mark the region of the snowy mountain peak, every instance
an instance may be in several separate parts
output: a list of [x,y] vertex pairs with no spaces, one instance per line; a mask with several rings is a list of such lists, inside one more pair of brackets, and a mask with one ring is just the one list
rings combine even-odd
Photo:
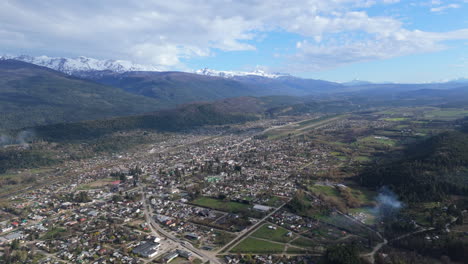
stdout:
[[206,68],[198,70],[195,71],[196,75],[197,74],[209,76],[213,76],[227,78],[231,78],[241,76],[259,76],[269,78],[277,78],[283,76],[290,76],[286,74],[274,73],[268,73],[262,70],[258,69],[252,72],[230,71],[219,71]]
[[12,56],[5,55],[0,57],[0,59],[13,59],[49,68],[69,74],[73,74],[88,71],[104,71],[106,70],[119,73],[134,71],[161,71],[154,66],[135,64],[129,61],[121,60],[99,60],[82,56],[75,58],[67,58],[57,57],[39,56],[35,57],[26,55]]

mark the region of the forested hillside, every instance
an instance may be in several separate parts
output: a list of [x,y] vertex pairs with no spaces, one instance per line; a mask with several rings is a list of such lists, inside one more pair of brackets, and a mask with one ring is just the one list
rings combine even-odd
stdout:
[[249,97],[229,99],[213,103],[196,103],[183,106],[169,110],[164,110],[152,113],[141,115],[108,119],[103,120],[56,124],[35,127],[34,130],[36,137],[50,141],[79,140],[94,139],[110,133],[140,129],[162,131],[180,131],[206,125],[218,125],[243,122],[251,120],[255,120],[262,114],[263,110],[258,99]]
[[180,104],[198,101],[218,100],[230,97],[247,96],[254,96],[260,94],[250,87],[234,80],[217,77],[206,76],[181,72],[127,72],[122,74],[109,72],[103,72],[99,74],[93,73],[89,75],[81,76],[87,78],[99,83],[120,88],[130,93],[144,96],[152,98],[167,106],[174,106]]
[[380,162],[372,166],[363,172],[359,177],[364,185],[377,188],[386,185],[390,187],[400,195],[404,199],[408,201],[428,201],[441,200],[451,194],[468,194],[468,134],[463,131],[453,131],[440,134],[408,147],[404,154],[399,158],[390,162]]
[[4,130],[46,124],[104,118],[154,111],[163,107],[153,99],[127,93],[120,89],[102,85],[68,76],[62,73],[38,66],[13,60],[1,60],[0,65],[0,128]]

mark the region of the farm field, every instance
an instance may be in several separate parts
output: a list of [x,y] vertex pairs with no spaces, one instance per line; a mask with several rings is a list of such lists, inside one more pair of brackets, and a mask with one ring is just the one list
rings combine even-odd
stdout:
[[238,212],[243,210],[247,210],[252,207],[250,205],[236,202],[226,201],[208,197],[201,197],[192,201],[193,204],[218,210],[223,211],[231,212],[233,213]]
[[[264,224],[264,225],[254,232],[251,236],[257,238],[267,239],[272,241],[286,243],[291,241],[295,236],[289,231],[287,229],[269,224]],[[291,234],[288,236],[289,232]],[[272,229],[275,228],[277,229]]]
[[255,253],[259,254],[272,253],[276,253],[281,252],[285,249],[283,244],[270,242],[263,240],[250,237],[249,237],[245,239],[231,250],[232,253]]

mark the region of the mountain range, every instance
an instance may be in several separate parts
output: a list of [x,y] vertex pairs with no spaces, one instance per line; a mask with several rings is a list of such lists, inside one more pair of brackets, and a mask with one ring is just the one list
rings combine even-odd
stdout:
[[[136,66],[132,64],[122,64],[118,61],[104,62],[81,57],[76,61],[62,58],[42,59],[32,57],[22,56],[19,61],[2,57],[0,62],[0,130],[16,129],[33,126],[132,115],[172,108],[188,103],[217,101],[235,97],[246,97],[283,96],[284,102],[292,103],[291,95],[305,99],[348,100],[354,105],[377,105],[392,99],[401,99],[409,104],[414,103],[411,98],[426,102],[437,103],[438,98],[450,97],[452,102],[459,102],[464,99],[465,90],[446,92],[447,89],[466,87],[465,82],[454,82],[430,84],[375,84],[363,82],[346,85],[328,81],[299,78],[283,74],[271,75],[258,71],[251,74],[237,75],[233,72],[228,75],[206,69],[201,74],[182,72],[162,72],[155,69]],[[321,109],[308,106],[297,109]],[[407,98],[404,92],[415,91]]]
[[123,60],[100,60],[81,56],[77,58],[51,57],[45,56],[39,56],[35,57],[26,55],[12,56],[5,55],[0,57],[0,60],[5,60],[9,59],[21,61],[45,67],[71,75],[76,75],[81,72],[96,71],[110,71],[120,73],[131,71],[160,71],[159,69],[153,66],[137,64]]
[[[162,72],[163,70],[152,65],[137,64],[126,60],[112,60],[114,59],[101,60],[82,56],[74,58],[58,57],[20,55],[1,55],[0,60],[6,60],[8,59],[17,60],[45,67],[71,75],[79,76],[82,75],[89,75],[90,72],[108,72],[119,73],[143,71],[146,72]],[[226,78],[247,77],[245,76],[271,78],[288,77],[295,78],[291,75],[286,73],[272,73],[259,69],[252,71],[222,71],[206,68],[190,72],[201,75]],[[359,86],[371,84],[376,84],[368,81],[355,79],[351,81],[340,83],[345,86]],[[468,79],[464,78],[459,78],[454,80],[444,81],[440,83],[467,83]],[[379,83],[382,84],[390,84],[388,83]]]
[[91,119],[95,119],[153,111],[161,108],[157,101],[151,98],[132,94],[116,88],[80,79],[57,71],[16,60],[1,60],[0,65],[0,130],[61,122],[70,122]]
[[205,68],[204,69],[196,70],[194,73],[202,75],[221,77],[226,78],[230,78],[242,76],[257,76],[269,78],[277,78],[283,76],[290,76],[289,74],[275,73],[268,73],[262,70],[258,69],[254,71],[249,72],[235,71],[219,71],[211,69]]

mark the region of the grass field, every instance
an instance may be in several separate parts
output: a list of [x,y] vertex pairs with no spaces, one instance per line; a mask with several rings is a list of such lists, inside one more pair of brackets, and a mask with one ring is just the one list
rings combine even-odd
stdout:
[[409,119],[407,118],[400,117],[396,117],[394,118],[387,118],[383,119],[386,121],[397,122],[405,121]]
[[317,244],[313,241],[307,238],[301,237],[299,237],[299,238],[295,240],[290,244],[305,248],[317,246]]
[[462,109],[452,108],[448,108],[446,109],[435,109],[426,113],[425,112],[424,118],[428,119],[447,120],[453,120],[461,118],[468,116],[468,110]]
[[218,210],[223,211],[231,212],[233,213],[243,211],[248,209],[251,207],[250,205],[236,202],[225,201],[213,198],[207,197],[201,197],[192,201],[193,204]]
[[267,239],[273,241],[279,242],[286,243],[290,241],[294,238],[295,234],[289,237],[287,236],[288,230],[278,226],[276,230],[270,229],[269,230],[268,226],[273,226],[269,224],[265,224],[261,227],[251,235],[252,237],[259,238]]
[[272,196],[266,203],[267,206],[273,206],[275,207],[281,205],[284,201],[280,198],[276,196]]
[[370,157],[366,156],[359,156],[355,157],[355,160],[361,162],[368,162],[372,159]]
[[295,136],[300,135],[307,131],[320,127],[324,125],[341,119],[347,117],[347,115],[335,115],[333,116],[324,116],[319,118],[315,118],[285,125],[280,127],[273,128],[264,132],[266,136],[271,139],[277,139],[286,136],[291,135]]
[[307,250],[300,248],[292,247],[288,247],[288,250],[287,248],[286,253],[293,254],[304,254],[308,252]]
[[81,185],[77,187],[77,190],[86,190],[98,188],[109,184],[119,179],[113,178],[104,178],[106,179],[101,179],[90,183]]
[[378,136],[370,136],[366,137],[359,139],[357,143],[354,144],[378,145],[380,145],[395,146],[396,142],[390,138]]
[[269,253],[278,253],[283,251],[284,249],[284,245],[265,241],[249,237],[245,239],[231,250],[232,253],[254,253],[258,254]]
[[354,197],[358,199],[361,203],[365,204],[369,204],[374,202],[377,195],[377,192],[362,187],[351,185],[352,186],[347,186],[353,190],[351,191]]
[[52,239],[56,239],[60,237],[65,233],[66,233],[66,229],[58,227],[48,230],[41,238],[41,239],[46,240]]
[[332,186],[314,185],[309,187],[309,190],[314,193],[318,195],[319,194],[323,194],[327,196],[339,197],[340,196],[339,192],[336,188]]

